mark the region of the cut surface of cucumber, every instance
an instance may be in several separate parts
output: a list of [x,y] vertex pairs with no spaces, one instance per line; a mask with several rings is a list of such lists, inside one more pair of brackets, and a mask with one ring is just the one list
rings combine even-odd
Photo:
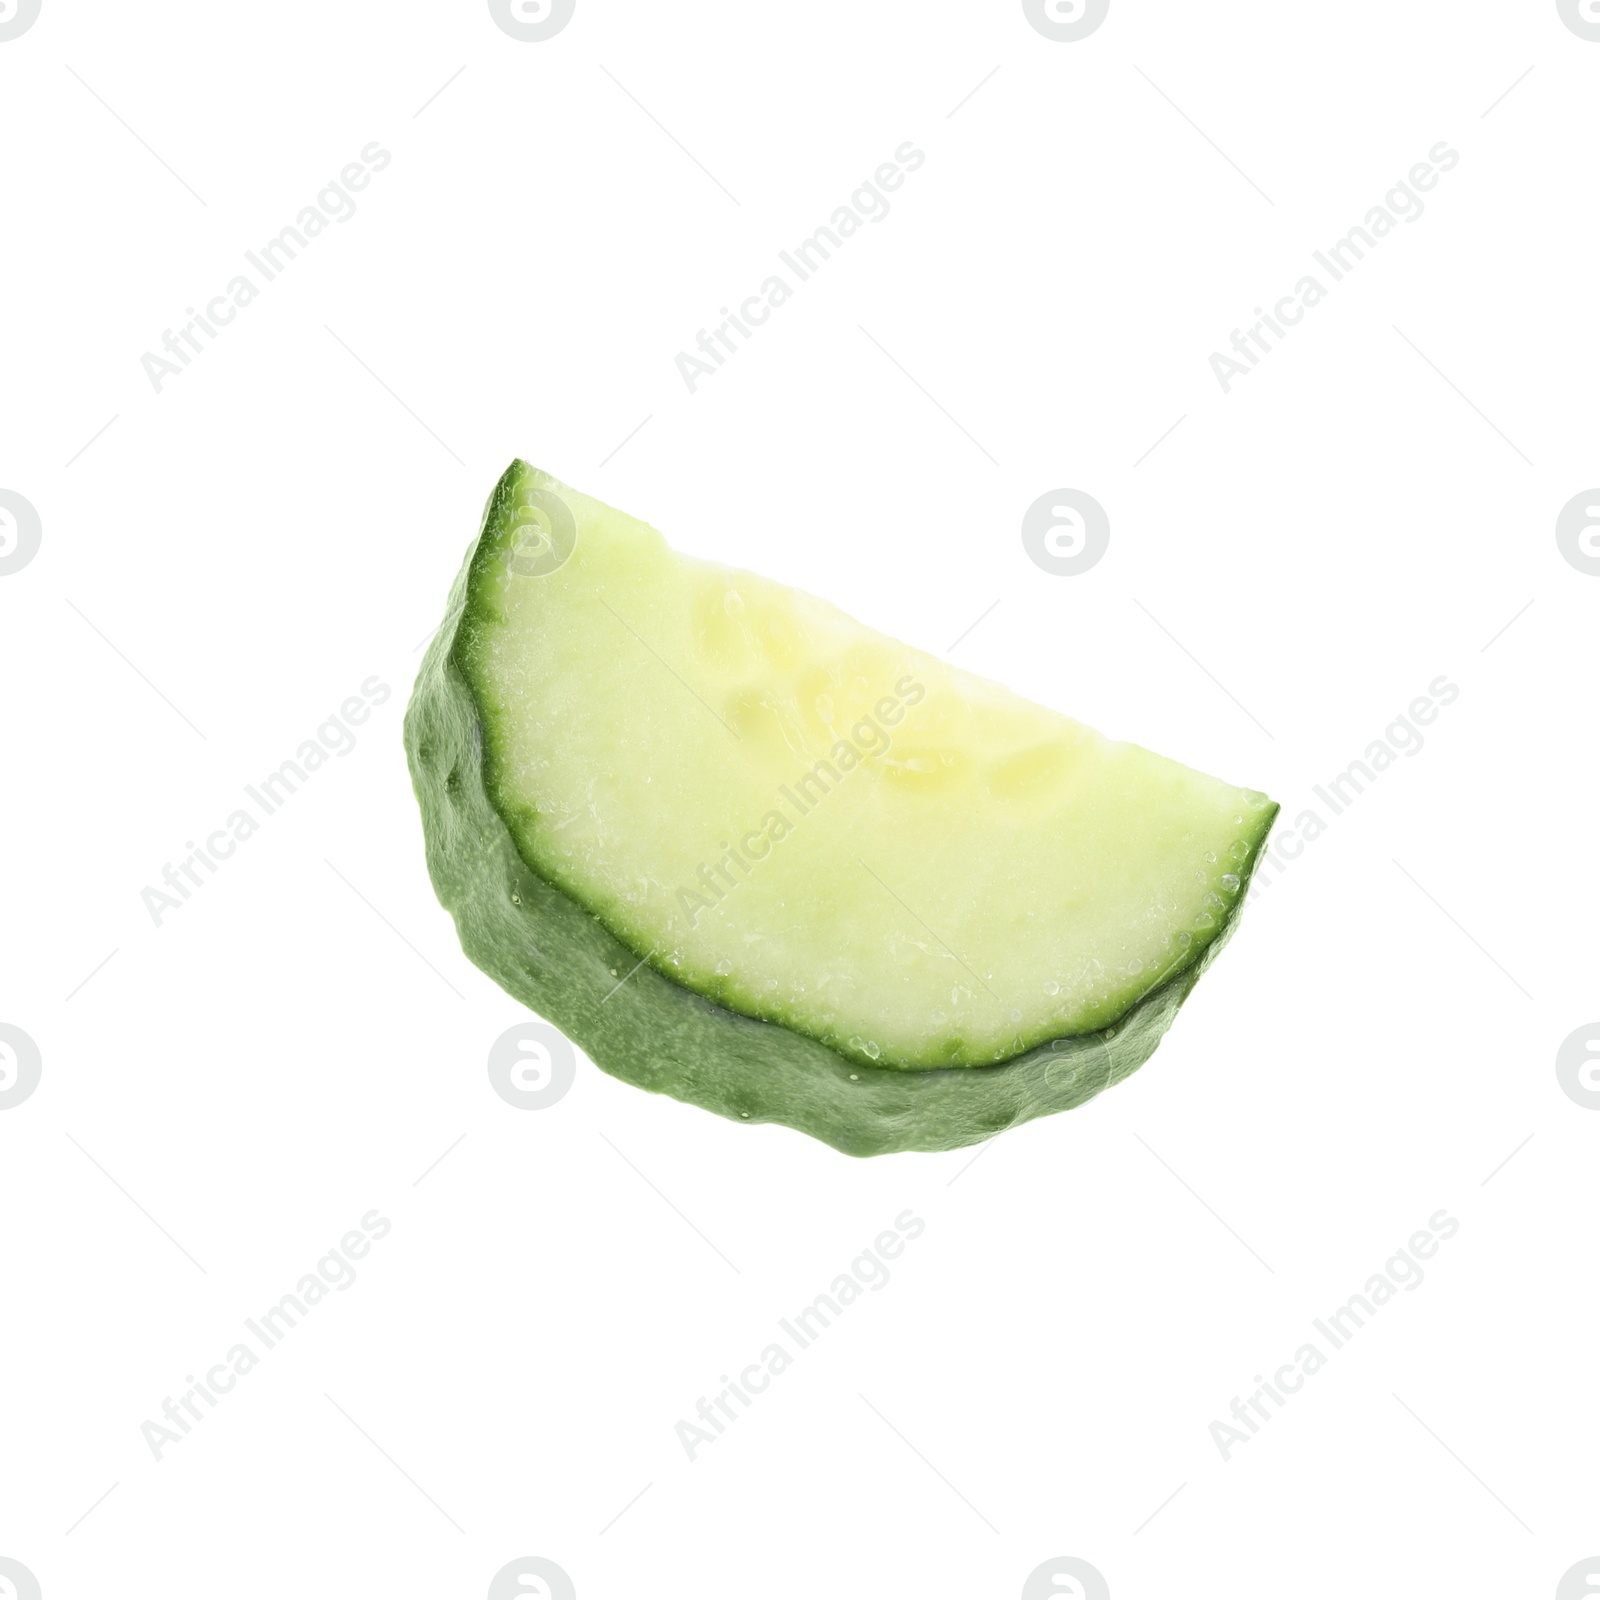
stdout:
[[[408,712],[407,740],[436,884],[474,960],[575,1037],[607,1069],[671,1092],[736,1116],[789,1122],[847,1149],[943,1147],[1099,1089],[1142,1062],[1232,923],[1277,806],[1267,799],[1096,731],[861,625],[828,603],[764,578],[677,555],[652,528],[517,461],[498,483]],[[803,1083],[837,1078],[825,1115]],[[584,949],[553,949],[581,923]]]

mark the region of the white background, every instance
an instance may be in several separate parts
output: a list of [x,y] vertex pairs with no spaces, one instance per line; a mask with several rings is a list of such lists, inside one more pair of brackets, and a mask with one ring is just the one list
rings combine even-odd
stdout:
[[[1132,4],[1079,44],[1046,41],[1015,4],[655,5],[589,0],[549,43],[514,42],[481,5],[44,4],[39,22],[0,49],[4,211],[0,482],[39,510],[41,552],[0,584],[5,830],[2,1020],[38,1042],[43,1082],[0,1126],[0,1553],[31,1569],[46,1596],[479,1595],[514,1556],[559,1562],[582,1598],[1012,1596],[1048,1557],[1091,1561],[1116,1596],[1550,1595],[1596,1549],[1595,1176],[1600,1117],[1561,1092],[1555,1049],[1596,1014],[1593,624],[1600,586],[1558,553],[1556,513],[1597,480],[1594,180],[1600,55],[1545,4]],[[488,1045],[526,1013],[465,960],[429,886],[399,732],[405,697],[486,493],[513,455],[657,524],[679,548],[789,580],[926,649],[998,680],[1106,730],[1276,796],[1288,823],[1442,673],[1460,697],[1263,895],[1148,1067],[1090,1105],[1003,1136],[1001,1151],[852,1160],[782,1127],[742,1128],[580,1067],[576,1088],[548,1112],[514,1111],[489,1088]],[[348,1292],[334,1294],[158,1464],[139,1430],[373,1207],[394,1223]],[[927,1222],[883,1290],[861,1300],[693,1464],[673,1430],[907,1207]],[[927,164],[693,396],[673,360],[908,139]],[[158,929],[139,896],[373,674],[394,693],[336,758]],[[1444,139],[1460,165],[1228,396],[1207,360]],[[1442,1207],[1460,1233],[1228,1463],[1207,1431]],[[159,395],[139,361],[375,139],[393,163]],[[1111,517],[1110,553],[1086,576],[1051,578],[1021,548],[1023,510],[1058,486],[1092,493]]]

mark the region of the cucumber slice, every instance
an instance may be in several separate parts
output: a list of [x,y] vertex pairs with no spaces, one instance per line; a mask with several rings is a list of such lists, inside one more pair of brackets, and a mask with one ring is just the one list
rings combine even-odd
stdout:
[[434,883],[470,957],[514,995],[567,1030],[607,1072],[743,1120],[784,1122],[851,1153],[950,1148],[1087,1098],[1142,1065],[1232,926],[1277,807],[1273,802],[1092,730],[862,626],[829,604],[765,579],[676,555],[654,530],[518,460],[496,486],[407,710],[406,739]]

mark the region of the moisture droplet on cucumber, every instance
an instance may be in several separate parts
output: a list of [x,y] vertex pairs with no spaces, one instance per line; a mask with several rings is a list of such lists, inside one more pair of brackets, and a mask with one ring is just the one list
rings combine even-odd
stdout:
[[782,1121],[853,1154],[954,1147],[1088,1098],[1143,1063],[1233,924],[1277,806],[1272,801],[1095,731],[863,626],[827,603],[763,578],[677,555],[654,529],[516,461],[497,484],[414,691],[405,732],[434,884],[473,960],[518,998],[563,1028],[609,1073],[743,1121]]

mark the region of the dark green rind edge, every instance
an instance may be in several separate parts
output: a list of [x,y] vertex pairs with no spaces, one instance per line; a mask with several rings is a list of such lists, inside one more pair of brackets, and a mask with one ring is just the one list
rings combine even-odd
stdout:
[[[1143,997],[1115,1024],[1096,1033],[1057,1039],[997,1065],[917,1070],[873,1068],[848,1060],[815,1039],[720,1007],[644,963],[594,916],[527,866],[488,795],[480,711],[456,656],[477,541],[453,586],[446,618],[424,659],[405,718],[405,746],[423,825],[429,873],[438,898],[453,917],[465,954],[510,994],[569,1035],[604,1072],[643,1089],[672,1096],[739,1122],[784,1124],[854,1156],[955,1149],[1041,1116],[1073,1108],[1134,1073],[1151,1056],[1186,998],[1232,934],[1277,807],[1265,814],[1226,923],[1195,963]],[[487,527],[518,463],[491,495],[483,516]]]

